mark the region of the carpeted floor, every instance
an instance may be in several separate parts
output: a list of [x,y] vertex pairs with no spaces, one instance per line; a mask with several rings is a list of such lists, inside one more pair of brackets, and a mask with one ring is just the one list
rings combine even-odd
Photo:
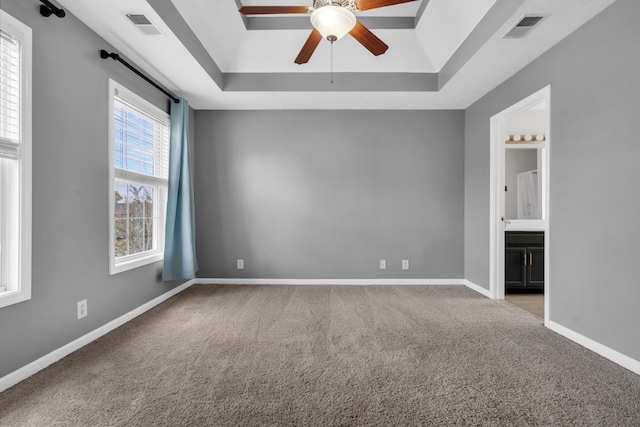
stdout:
[[196,285],[0,395],[0,426],[215,426],[324,425],[479,425],[640,426],[640,377],[544,328],[540,319],[506,302],[489,300],[461,286],[230,286]]

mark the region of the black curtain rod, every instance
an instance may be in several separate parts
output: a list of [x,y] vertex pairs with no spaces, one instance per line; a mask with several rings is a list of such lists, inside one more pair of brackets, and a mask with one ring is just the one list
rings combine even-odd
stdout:
[[64,10],[53,5],[50,1],[46,0],[40,0],[41,3],[43,3],[40,7],[40,14],[45,17],[49,17],[53,14],[58,17],[62,18],[66,15]]
[[164,94],[171,99],[177,104],[180,100],[175,96],[153,81],[148,77],[119,56],[118,54],[114,53],[109,53],[105,50],[101,50],[100,53],[101,58],[105,59],[107,58],[111,58],[118,61],[135,73]]

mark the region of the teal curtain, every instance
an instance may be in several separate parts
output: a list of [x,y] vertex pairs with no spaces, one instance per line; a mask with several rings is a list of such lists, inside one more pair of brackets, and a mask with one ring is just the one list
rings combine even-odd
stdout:
[[189,140],[189,110],[188,103],[184,98],[179,98],[179,103],[171,102],[171,122],[169,160],[168,192],[165,235],[164,264],[162,277],[164,281],[194,278],[198,269],[195,248],[195,226],[194,203]]

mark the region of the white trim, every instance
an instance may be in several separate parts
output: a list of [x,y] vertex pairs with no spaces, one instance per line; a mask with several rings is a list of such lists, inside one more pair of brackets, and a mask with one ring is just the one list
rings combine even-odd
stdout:
[[159,249],[157,250],[144,252],[120,258],[110,265],[110,274],[113,275],[149,264],[157,262],[163,261],[164,255],[164,251]]
[[286,279],[264,278],[198,278],[193,279],[194,283],[200,284],[239,285],[360,285],[358,286],[367,285],[464,285],[465,279]]
[[55,350],[19,369],[1,378],[0,379],[0,392],[1,392],[26,379],[66,356],[108,333],[119,327],[175,295],[179,293],[196,283],[194,280],[190,280],[131,311],[96,329],[69,343]]
[[640,375],[640,361],[634,359],[593,340],[572,330],[552,321],[548,321],[544,323],[549,329],[604,357],[617,364],[635,373]]
[[464,281],[464,285],[469,288],[483,295],[488,298],[491,298],[491,294],[489,290],[478,285],[470,281],[465,279]]
[[[544,102],[546,113],[546,135],[545,162],[543,162],[544,176],[543,219],[531,224],[532,228],[545,230],[545,304],[545,323],[549,318],[549,274],[550,268],[549,231],[550,172],[551,120],[551,86],[548,85],[490,118],[490,222],[489,227],[490,237],[489,242],[490,264],[489,269],[490,291],[490,299],[504,299],[505,292],[504,275],[504,249],[505,228],[501,221],[504,210],[504,194],[501,190],[504,186],[505,179],[504,174],[504,143],[505,123],[508,118],[514,115],[530,109]],[[514,225],[519,229],[525,228],[522,221],[515,221]]]
[[4,29],[22,41],[21,62],[22,85],[21,90],[20,156],[18,162],[18,173],[20,174],[18,194],[19,202],[19,245],[18,278],[17,282],[18,288],[6,293],[0,297],[0,308],[4,307],[31,299],[32,257],[32,124],[32,84],[33,50],[32,29],[0,8],[0,21]]

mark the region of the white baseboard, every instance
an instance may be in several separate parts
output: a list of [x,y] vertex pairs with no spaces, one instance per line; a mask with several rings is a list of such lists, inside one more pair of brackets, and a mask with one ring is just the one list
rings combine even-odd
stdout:
[[491,298],[490,294],[490,290],[484,288],[470,281],[465,279],[464,281],[464,285],[473,290],[483,295],[488,298]]
[[640,361],[636,360],[606,346],[576,332],[553,321],[548,321],[545,326],[557,333],[604,357],[621,366],[635,373],[640,375]]
[[202,284],[239,285],[461,285],[465,284],[463,279],[278,279],[256,278],[196,278],[193,283]]
[[0,379],[0,392],[7,389],[40,371],[59,360],[93,341],[158,305],[166,300],[191,286],[195,281],[191,280],[179,286],[106,324],[63,346],[55,350],[19,369],[1,378]]

